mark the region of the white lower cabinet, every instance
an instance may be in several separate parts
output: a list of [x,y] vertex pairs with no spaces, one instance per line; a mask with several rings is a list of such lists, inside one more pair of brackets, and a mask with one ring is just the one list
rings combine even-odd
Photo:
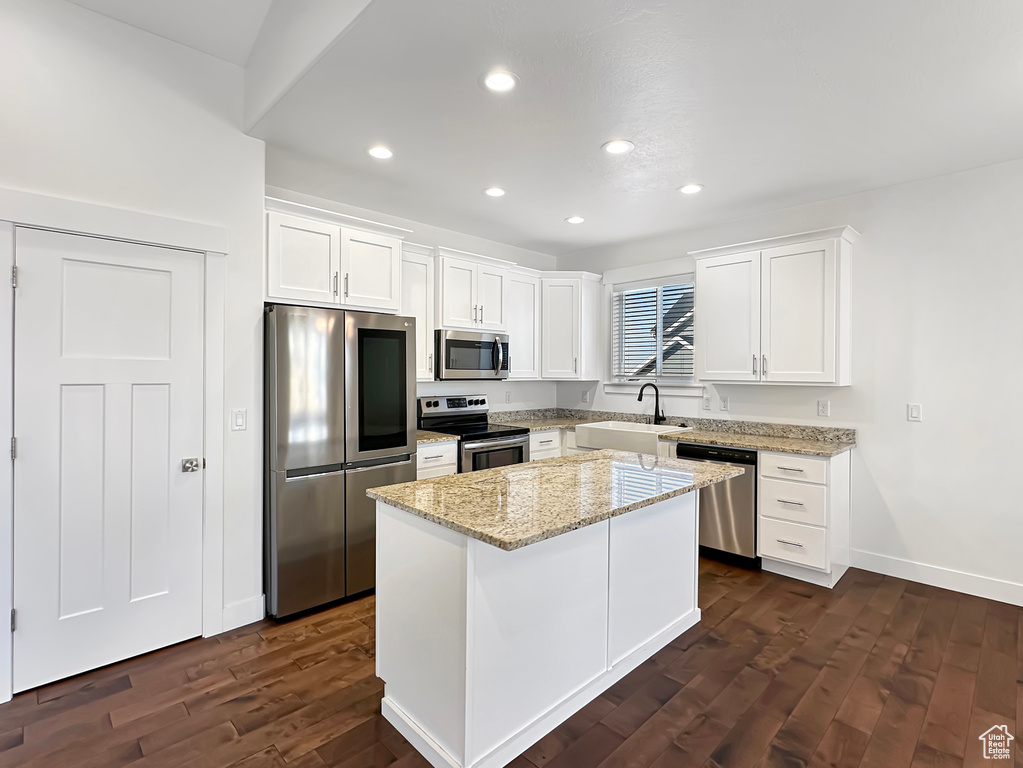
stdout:
[[549,430],[551,431],[536,432],[530,433],[530,461],[534,461],[562,456],[562,430]]
[[457,473],[457,443],[453,442],[427,443],[417,446],[417,480],[443,476]]
[[850,551],[849,529],[850,451],[831,457],[821,458],[761,451],[758,457],[758,553],[766,570],[832,588],[848,568]]

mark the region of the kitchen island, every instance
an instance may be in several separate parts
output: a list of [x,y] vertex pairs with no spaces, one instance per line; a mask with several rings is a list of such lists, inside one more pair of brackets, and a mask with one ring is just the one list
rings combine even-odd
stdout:
[[567,457],[372,489],[368,494],[377,501],[376,672],[385,683],[382,713],[434,766],[498,767],[504,765],[700,619],[697,597],[697,489],[742,474],[742,468],[604,450]]

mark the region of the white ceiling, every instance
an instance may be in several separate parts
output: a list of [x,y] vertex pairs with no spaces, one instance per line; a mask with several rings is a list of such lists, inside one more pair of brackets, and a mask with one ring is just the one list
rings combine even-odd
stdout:
[[117,20],[240,66],[244,67],[273,0],[69,0],[76,4]]
[[[719,0],[474,0],[374,0],[362,17],[253,131],[268,142],[268,183],[557,255],[601,243],[640,237],[1021,157],[1023,142],[1023,4],[1015,0]],[[507,96],[484,92],[476,78],[495,65],[505,65],[522,79],[519,87]],[[638,147],[629,156],[613,158],[599,151],[603,141],[626,136]],[[391,145],[396,157],[384,163],[367,157],[366,148],[377,141]],[[690,180],[707,185],[700,195],[682,196],[675,189]],[[504,199],[487,198],[480,191],[493,184],[508,188]],[[568,225],[566,216],[585,216],[583,225]]]

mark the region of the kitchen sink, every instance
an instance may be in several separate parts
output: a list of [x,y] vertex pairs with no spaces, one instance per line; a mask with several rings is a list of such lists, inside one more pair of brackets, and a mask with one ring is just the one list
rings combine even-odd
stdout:
[[642,423],[614,421],[605,421],[578,425],[575,430],[577,448],[602,448],[636,452],[654,455],[658,454],[658,436],[666,433],[684,431],[692,428],[661,424],[657,425]]

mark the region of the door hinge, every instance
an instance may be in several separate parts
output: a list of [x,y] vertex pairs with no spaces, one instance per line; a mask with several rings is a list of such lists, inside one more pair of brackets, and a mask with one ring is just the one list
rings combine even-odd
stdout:
[[12,608],[11,611],[10,618],[11,622],[10,626],[12,634],[16,629],[16,609]]
[[11,437],[11,447],[10,452],[12,460],[16,459],[16,437]]
[[202,468],[205,470],[207,466],[206,460],[204,457],[202,460]]
[[12,271],[11,280],[12,288],[17,288],[17,266],[12,266]]

